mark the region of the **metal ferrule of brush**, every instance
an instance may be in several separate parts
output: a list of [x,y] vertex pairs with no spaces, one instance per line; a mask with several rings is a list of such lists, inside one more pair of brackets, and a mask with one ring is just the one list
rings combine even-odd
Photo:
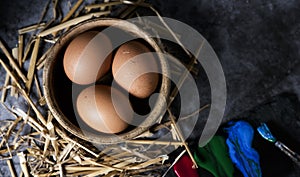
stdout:
[[276,141],[275,144],[276,148],[277,147],[287,155],[300,167],[300,155],[288,148],[286,145],[279,141]]

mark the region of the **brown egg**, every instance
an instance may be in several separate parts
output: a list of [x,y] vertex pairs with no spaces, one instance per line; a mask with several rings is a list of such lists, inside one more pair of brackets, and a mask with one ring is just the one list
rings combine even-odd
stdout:
[[[108,86],[100,85],[94,85],[96,86],[91,86],[83,90],[79,95],[77,99],[77,103],[76,104],[78,113],[81,118],[87,125],[96,130],[100,132],[107,133],[116,133],[120,132],[124,130],[128,127],[128,122],[130,122],[132,118],[133,114],[132,109],[128,100],[125,95],[118,90]],[[111,95],[118,100],[113,102]]]
[[110,54],[112,50],[112,45],[110,39],[104,34],[100,32],[94,31],[89,31],[81,34],[71,41],[66,50],[64,56],[63,64],[65,72],[69,79],[73,82],[79,84],[83,84],[83,85],[92,83],[96,81],[109,71],[111,63],[112,57]]
[[122,45],[117,51],[114,57],[112,68],[113,75],[116,82],[130,93],[135,96],[139,98],[145,98],[151,95],[155,90],[158,84],[159,79],[158,70],[158,64],[156,59],[153,54],[149,53],[145,55],[144,53],[151,52],[150,49],[141,43],[136,41],[131,41]]

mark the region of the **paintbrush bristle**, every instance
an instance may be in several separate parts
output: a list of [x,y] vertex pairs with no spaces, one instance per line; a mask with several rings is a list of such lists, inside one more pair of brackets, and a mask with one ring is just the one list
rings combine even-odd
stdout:
[[276,142],[276,139],[272,134],[268,127],[265,123],[262,123],[261,126],[258,127],[257,130],[262,137],[268,141],[272,142]]

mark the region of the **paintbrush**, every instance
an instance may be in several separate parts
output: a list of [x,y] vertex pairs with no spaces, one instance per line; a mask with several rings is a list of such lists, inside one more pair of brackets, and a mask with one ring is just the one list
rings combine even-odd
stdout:
[[287,155],[299,166],[300,166],[300,155],[293,151],[284,144],[276,139],[271,132],[268,127],[265,123],[262,123],[261,126],[258,127],[257,130],[262,137],[266,140],[270,142],[275,143],[276,148],[277,147]]

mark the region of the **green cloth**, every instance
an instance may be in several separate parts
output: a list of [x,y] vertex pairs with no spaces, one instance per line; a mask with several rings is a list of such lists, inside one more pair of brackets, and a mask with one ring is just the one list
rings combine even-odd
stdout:
[[198,148],[194,154],[194,157],[198,165],[212,173],[215,177],[233,177],[234,169],[232,162],[229,157],[228,153],[228,149],[225,140],[222,136],[214,136],[211,140],[206,146],[202,147],[198,147]]

